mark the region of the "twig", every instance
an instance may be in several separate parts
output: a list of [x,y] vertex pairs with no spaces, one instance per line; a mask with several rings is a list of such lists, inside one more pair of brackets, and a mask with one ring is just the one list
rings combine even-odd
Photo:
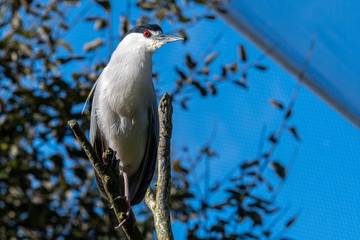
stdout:
[[173,239],[170,216],[170,206],[169,199],[170,195],[171,179],[170,145],[172,130],[172,113],[173,111],[171,98],[166,92],[159,103],[159,111],[160,135],[158,151],[158,178],[156,195],[149,186],[145,198],[145,202],[154,215],[155,227],[157,234],[158,240],[169,239]]
[[[114,199],[120,195],[120,189],[119,185],[118,176],[116,172],[116,168],[110,167],[106,167],[104,163],[98,158],[93,148],[86,137],[83,131],[79,125],[75,120],[69,120],[68,123],[76,138],[84,150],[86,154],[93,166],[97,174],[100,176],[105,190],[111,205],[117,218],[120,224],[126,217],[127,205],[124,200],[120,200],[114,201]],[[143,238],[133,219],[134,218],[128,218],[122,226],[122,228],[127,237],[132,240],[143,239]],[[111,159],[113,152],[111,149],[108,149],[106,153],[106,157]]]

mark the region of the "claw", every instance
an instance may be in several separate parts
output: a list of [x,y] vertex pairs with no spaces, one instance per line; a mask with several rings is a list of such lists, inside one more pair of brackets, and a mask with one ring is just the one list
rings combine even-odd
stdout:
[[116,229],[120,228],[130,217],[130,215],[133,219],[133,225],[137,224],[136,223],[136,219],[134,214],[130,206],[130,211],[128,210],[126,214],[126,218],[123,219],[121,223],[117,226],[114,228]]

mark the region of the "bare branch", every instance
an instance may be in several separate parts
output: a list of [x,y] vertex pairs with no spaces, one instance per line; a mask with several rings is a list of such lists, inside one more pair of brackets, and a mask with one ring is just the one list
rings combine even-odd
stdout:
[[158,239],[173,239],[173,236],[171,226],[169,200],[170,195],[171,179],[170,145],[172,130],[172,113],[173,111],[171,98],[166,92],[160,101],[159,106],[160,140],[159,138],[158,157],[158,178],[156,196],[155,198],[150,186],[145,197],[145,202],[151,210],[153,212],[156,230]]
[[154,212],[156,209],[156,202],[155,195],[152,189],[151,188],[150,186],[147,190],[144,201],[145,201],[145,204],[149,207],[152,212]]

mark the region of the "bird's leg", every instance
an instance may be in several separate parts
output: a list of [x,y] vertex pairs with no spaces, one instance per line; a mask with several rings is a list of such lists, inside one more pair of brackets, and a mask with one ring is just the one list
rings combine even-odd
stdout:
[[115,228],[118,228],[124,224],[130,216],[134,219],[134,225],[136,221],[136,220],[130,204],[130,193],[129,188],[128,175],[129,167],[125,166],[123,169],[124,186],[124,192],[125,192],[124,196],[119,196],[114,199],[114,201],[116,200],[125,199],[125,200],[127,204],[127,210],[126,215],[127,217]]
[[[103,152],[102,159],[104,164],[106,164],[107,160],[106,162],[106,154],[107,153]],[[116,154],[113,154],[114,157]]]

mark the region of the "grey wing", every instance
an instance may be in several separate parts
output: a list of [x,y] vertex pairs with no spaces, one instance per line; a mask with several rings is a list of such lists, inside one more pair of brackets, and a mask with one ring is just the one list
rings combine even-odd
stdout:
[[140,166],[133,176],[129,176],[129,185],[131,200],[131,205],[135,205],[140,203],[143,199],[148,188],[150,184],[155,170],[157,153],[159,138],[159,119],[158,114],[156,96],[151,106],[148,111],[149,117],[149,123],[147,144],[146,149],[143,160]]
[[[97,121],[97,116],[96,112],[98,107],[99,93],[95,90],[94,97],[93,97],[91,109],[90,133],[90,142],[94,149],[99,159],[102,159],[102,155],[108,147],[105,139],[101,134]],[[108,200],[108,198],[104,188],[100,177],[96,172],[94,169],[95,177],[95,179],[100,192],[103,197]]]

